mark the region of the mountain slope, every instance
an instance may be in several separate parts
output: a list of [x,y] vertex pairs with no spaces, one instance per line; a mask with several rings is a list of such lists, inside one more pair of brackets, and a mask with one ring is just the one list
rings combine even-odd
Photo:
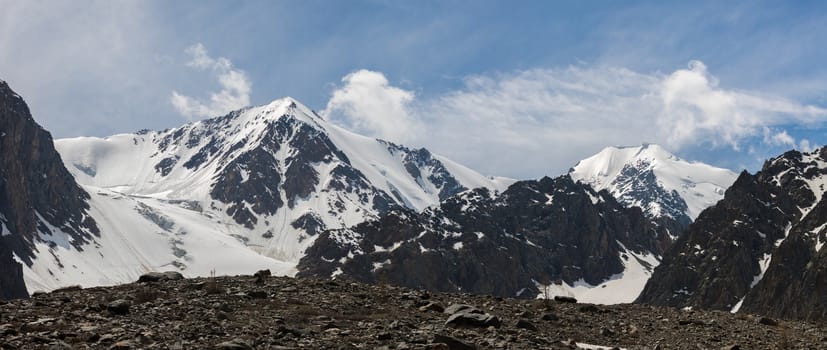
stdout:
[[827,269],[827,256],[821,248],[827,240],[827,203],[824,195],[827,185],[827,147],[810,153],[788,152],[765,163],[761,171],[753,175],[744,172],[727,192],[724,199],[715,206],[703,212],[689,228],[684,236],[665,254],[663,263],[656,271],[640,297],[640,302],[664,305],[701,307],[734,311],[744,311],[790,318],[823,319],[827,316]]
[[636,147],[607,147],[595,155],[579,162],[569,173],[574,179],[589,184],[597,190],[606,189],[625,205],[641,207],[649,218],[667,218],[677,221],[680,228],[685,227],[697,217],[701,211],[719,201],[723,197],[724,191],[735,181],[737,174],[727,170],[696,162],[688,162],[673,155],[657,144],[644,144]]
[[31,289],[49,289],[68,284],[98,285],[130,281],[146,270],[175,269],[192,276],[209,274],[212,269],[221,274],[234,274],[268,267],[280,274],[292,274],[295,265],[318,234],[325,229],[352,226],[398,207],[421,210],[461,191],[480,186],[496,191],[511,182],[507,179],[490,179],[423,149],[414,149],[354,134],[329,123],[289,97],[262,106],[246,108],[226,115],[162,131],[146,131],[103,138],[88,137],[58,140],[55,144],[69,170],[88,193],[92,216],[100,223],[101,236],[82,247],[65,247],[58,243],[49,256],[41,255],[24,271]]
[[534,297],[545,293],[574,295],[583,300],[605,303],[631,302],[641,290],[652,268],[659,263],[658,233],[638,208],[625,208],[616,202],[608,192],[596,192],[586,185],[575,183],[567,176],[515,183],[497,197],[485,188],[459,194],[420,214],[405,210],[394,210],[384,217],[349,228],[323,232],[298,265],[299,276],[343,277],[372,282],[390,282],[394,284],[430,290],[481,293],[512,297]]

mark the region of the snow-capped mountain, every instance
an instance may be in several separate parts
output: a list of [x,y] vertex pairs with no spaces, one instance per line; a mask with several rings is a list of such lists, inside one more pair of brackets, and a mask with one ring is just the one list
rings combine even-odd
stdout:
[[569,175],[578,181],[589,184],[597,190],[606,189],[625,205],[641,207],[650,218],[669,217],[685,227],[692,221],[706,208],[713,205],[723,198],[724,192],[735,180],[737,176],[734,172],[698,162],[689,162],[670,153],[657,144],[644,144],[636,147],[607,147],[595,155],[581,161],[570,170]]
[[129,282],[147,270],[175,269],[189,275],[248,273],[264,267],[281,274],[292,274],[299,259],[321,231],[352,226],[400,206],[419,211],[461,191],[480,186],[498,192],[513,181],[502,178],[489,178],[423,149],[414,149],[355,134],[329,123],[293,99],[287,97],[263,106],[247,108],[219,117],[161,131],[145,131],[102,138],[84,137],[54,141],[65,165],[85,191],[89,217],[97,222],[100,234],[74,247],[62,232],[62,227],[54,222],[49,228],[55,235],[40,237],[33,250],[34,259],[23,268],[29,290],[48,289],[71,284],[96,285]]
[[565,176],[517,182],[497,196],[483,188],[460,193],[421,213],[395,209],[378,220],[371,220],[351,228],[325,231],[308,250],[298,267],[300,276],[351,278],[369,282],[384,282],[411,287],[442,291],[482,293],[511,297],[527,297],[569,295],[588,302],[601,303],[631,302],[637,297],[657,264],[661,253],[659,242],[667,233],[650,222],[639,208],[625,208],[606,191],[598,192]]
[[656,271],[640,298],[641,302],[664,305],[701,307],[731,311],[742,311],[786,318],[827,319],[827,255],[823,247],[827,235],[827,147],[808,153],[790,151],[765,163],[761,171],[753,175],[743,172],[718,204],[704,211],[688,229],[685,234],[664,256],[663,263]]

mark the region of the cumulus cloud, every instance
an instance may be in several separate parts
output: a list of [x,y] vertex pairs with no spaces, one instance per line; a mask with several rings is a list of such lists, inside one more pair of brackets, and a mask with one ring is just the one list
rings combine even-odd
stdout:
[[763,127],[763,143],[770,145],[775,145],[796,147],[796,140],[785,130],[783,130],[776,132],[771,131],[769,127]]
[[186,53],[192,56],[187,66],[200,70],[207,71],[214,75],[221,87],[220,91],[211,93],[208,101],[184,95],[176,91],[172,92],[170,101],[179,113],[190,120],[197,117],[207,117],[221,115],[233,110],[250,105],[251,83],[245,72],[234,67],[231,61],[223,57],[211,58],[203,44],[198,43],[186,49]]
[[[668,131],[668,143],[676,147],[699,140],[710,142],[714,144],[725,143],[738,150],[740,140],[754,135],[766,127],[790,122],[803,123],[812,123],[823,119],[827,113],[824,109],[800,104],[780,97],[763,95],[758,93],[727,90],[720,88],[717,79],[709,74],[705,65],[699,61],[691,61],[688,68],[675,71],[664,79],[660,89],[664,110],[658,117],[658,122],[662,130]],[[794,145],[795,141],[784,131],[775,135],[767,142]]]
[[411,110],[411,104],[415,96],[413,92],[389,85],[388,79],[382,73],[368,70],[360,70],[349,74],[342,78],[343,85],[334,91],[322,115],[329,119],[339,121],[355,131],[376,137],[399,142],[409,141],[411,136],[417,133],[419,129],[419,125]]
[[675,151],[702,145],[738,150],[747,141],[777,145],[809,147],[809,142],[797,141],[782,128],[787,125],[818,125],[827,121],[827,110],[779,97],[752,91],[741,91],[723,88],[702,62],[692,60],[687,67],[668,74],[636,72],[625,68],[572,66],[564,68],[526,70],[505,74],[480,75],[465,78],[463,88],[438,96],[414,100],[414,93],[391,85],[382,73],[366,71],[352,73],[343,79],[344,85],[333,92],[327,111],[342,111],[344,123],[385,136],[405,136],[413,143],[424,146],[486,173],[519,177],[562,173],[579,160],[609,145],[635,145],[644,142],[660,143]]

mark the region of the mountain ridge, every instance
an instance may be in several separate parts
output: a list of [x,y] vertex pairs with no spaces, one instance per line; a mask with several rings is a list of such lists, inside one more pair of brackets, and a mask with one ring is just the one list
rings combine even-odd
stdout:
[[[635,207],[627,208],[618,203],[607,191],[596,192],[587,185],[574,182],[567,174],[559,177],[519,181],[497,196],[483,188],[460,193],[421,213],[394,210],[382,217],[350,228],[326,231],[315,241],[299,264],[299,276],[354,279],[374,283],[382,281],[413,288],[441,291],[481,293],[507,297],[533,298],[546,293],[569,295],[592,302],[601,303],[631,302],[642,288],[652,268],[659,263],[661,232]],[[623,289],[625,293],[604,293],[606,284]]]

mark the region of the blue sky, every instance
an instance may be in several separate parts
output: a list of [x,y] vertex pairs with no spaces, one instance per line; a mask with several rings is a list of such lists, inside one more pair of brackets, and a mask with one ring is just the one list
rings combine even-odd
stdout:
[[757,170],[765,158],[792,148],[806,149],[825,144],[827,112],[827,45],[827,3],[803,2],[538,1],[84,1],[62,2],[0,0],[0,76],[28,100],[36,119],[57,137],[102,136],[146,128],[163,129],[249,104],[262,104],[283,96],[293,96],[333,121],[362,133],[430,149],[488,174],[526,178],[558,174],[605,146],[657,142],[682,157],[735,169]]

